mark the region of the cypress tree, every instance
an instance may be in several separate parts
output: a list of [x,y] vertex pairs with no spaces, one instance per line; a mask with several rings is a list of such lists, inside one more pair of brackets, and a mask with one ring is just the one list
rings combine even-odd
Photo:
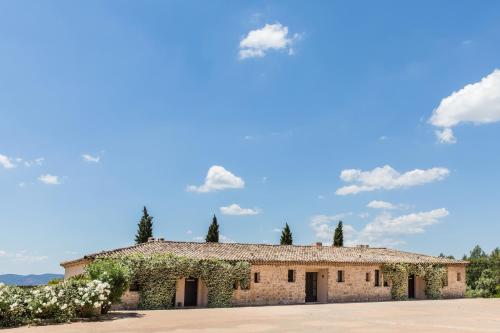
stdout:
[[219,227],[216,216],[214,214],[212,222],[210,226],[209,227],[208,232],[206,236],[206,242],[219,242]]
[[288,224],[286,223],[284,228],[283,228],[280,240],[280,245],[291,245],[293,244],[293,240],[291,231]]
[[149,237],[153,237],[153,217],[149,215],[146,207],[144,205],[143,211],[143,215],[141,218],[140,222],[138,224],[138,230],[135,239],[136,244],[144,243],[147,242]]
[[342,221],[339,221],[334,233],[333,245],[337,247],[342,247],[343,245],[343,232]]

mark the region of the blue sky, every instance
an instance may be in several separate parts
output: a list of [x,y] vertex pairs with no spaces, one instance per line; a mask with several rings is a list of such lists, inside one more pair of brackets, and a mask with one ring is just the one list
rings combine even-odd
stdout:
[[487,251],[499,245],[500,123],[500,36],[500,2],[421,1],[413,4],[394,1],[363,2],[299,1],[210,2],[174,1],[0,1],[0,273],[60,272],[59,262],[88,253],[132,244],[143,204],[154,217],[154,235],[174,240],[196,240],[205,235],[213,213],[218,216],[224,241],[278,243],[280,227],[289,222],[297,245],[331,241],[332,229],[340,218],[345,222],[347,244],[365,243],[437,255],[441,252],[461,256],[478,243]]

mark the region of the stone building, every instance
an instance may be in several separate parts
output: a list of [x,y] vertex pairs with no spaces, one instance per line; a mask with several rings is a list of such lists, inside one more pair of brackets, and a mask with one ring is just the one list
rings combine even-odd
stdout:
[[[83,273],[86,265],[97,257],[128,255],[136,253],[148,254],[163,253],[171,253],[176,255],[201,259],[214,258],[230,261],[248,261],[251,265],[251,277],[250,288],[243,290],[235,285],[232,299],[233,305],[241,306],[248,305],[295,304],[311,302],[325,303],[330,302],[382,301],[391,299],[391,282],[385,280],[380,266],[386,263],[428,263],[445,265],[447,269],[447,281],[444,281],[441,293],[444,298],[457,298],[464,297],[466,288],[465,269],[467,262],[463,261],[406,252],[385,248],[375,248],[366,246],[348,247],[323,246],[320,242],[310,246],[225,243],[207,243],[166,241],[162,239],[150,239],[149,242],[119,249],[92,254],[76,260],[61,263],[65,270],[65,278]],[[184,276],[176,282],[175,307],[207,306],[207,288],[202,280]],[[422,277],[409,276],[407,290],[409,299],[425,299],[425,281]],[[131,291],[124,294],[122,307],[133,308],[137,306],[139,296],[137,292]]]

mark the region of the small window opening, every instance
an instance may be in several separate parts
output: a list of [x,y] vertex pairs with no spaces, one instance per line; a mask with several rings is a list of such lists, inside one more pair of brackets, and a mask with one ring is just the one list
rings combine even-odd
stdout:
[[293,283],[291,282],[295,282],[295,270],[288,270],[288,282]]

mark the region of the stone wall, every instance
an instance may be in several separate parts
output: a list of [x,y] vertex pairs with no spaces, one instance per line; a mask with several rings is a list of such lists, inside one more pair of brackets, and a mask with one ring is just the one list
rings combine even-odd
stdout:
[[[466,277],[465,266],[448,266],[448,286],[442,287],[442,298],[461,298],[465,297],[466,285]],[[457,281],[457,276],[458,272],[460,275],[461,281]]]
[[126,292],[125,292],[121,299],[121,303],[112,305],[112,310],[132,310],[137,309],[139,304],[140,298],[140,296],[139,292],[135,291],[128,291]]
[[[391,292],[390,285],[384,288],[383,277],[381,269],[378,265],[344,265],[342,266],[334,266],[329,268],[329,278],[328,282],[329,286],[328,291],[328,302],[346,302],[369,301],[383,301],[391,299]],[[344,282],[337,282],[337,270],[344,270]],[[380,270],[380,275],[379,286],[375,286],[375,270]],[[366,273],[370,273],[369,281],[366,281]]]
[[[251,265],[251,275],[250,288],[247,290],[242,290],[239,288],[233,292],[233,305],[258,305],[281,304],[296,304],[305,302],[305,266],[296,266],[292,265],[288,266],[280,265]],[[289,268],[295,270],[295,282],[288,282],[288,272]],[[255,284],[254,275],[256,272],[260,273],[260,282]]]
[[65,279],[79,275],[84,273],[87,262],[79,262],[77,263],[72,265],[68,265],[64,266],[65,272],[64,277]]
[[[297,304],[305,303],[305,286],[306,272],[318,272],[318,302],[322,303],[331,302],[383,301],[391,300],[391,292],[390,283],[384,287],[384,281],[380,266],[361,264],[356,265],[350,264],[343,265],[334,264],[325,266],[303,265],[251,265],[251,272],[250,289],[242,290],[239,286],[234,290],[232,302],[234,306],[259,305]],[[465,296],[466,283],[465,266],[448,266],[448,286],[443,287],[442,292],[443,298],[460,298]],[[138,292],[128,292],[124,295],[123,304],[120,308],[131,309],[137,306],[139,299]],[[198,291],[198,306],[207,306],[207,290],[202,280],[199,280]],[[77,275],[84,272],[85,263],[65,267],[65,278]],[[184,279],[180,279],[177,283],[176,298],[176,306],[183,306],[184,288]],[[416,284],[416,298],[425,298],[423,291],[425,283],[417,277]],[[288,282],[288,269],[295,271],[295,282]],[[375,286],[375,270],[380,270],[380,286]],[[344,273],[344,282],[337,282],[337,273],[341,269]],[[254,283],[254,273],[260,273],[260,282]],[[457,273],[460,273],[461,281],[457,281]],[[366,281],[366,273],[369,273],[369,281]]]
[[[380,272],[380,286],[376,287],[374,282],[375,270],[381,267],[374,265],[339,265],[332,266],[288,265],[252,265],[251,272],[252,272],[250,290],[235,290],[233,297],[233,305],[240,305],[296,304],[305,303],[305,278],[306,272],[318,272],[318,302],[342,302],[391,300],[390,287],[384,287],[382,274]],[[288,282],[288,269],[295,270],[296,282]],[[337,282],[337,270],[344,270],[344,282]],[[260,283],[254,283],[254,276],[256,272],[260,272]],[[370,273],[370,281],[366,281],[366,273]]]

